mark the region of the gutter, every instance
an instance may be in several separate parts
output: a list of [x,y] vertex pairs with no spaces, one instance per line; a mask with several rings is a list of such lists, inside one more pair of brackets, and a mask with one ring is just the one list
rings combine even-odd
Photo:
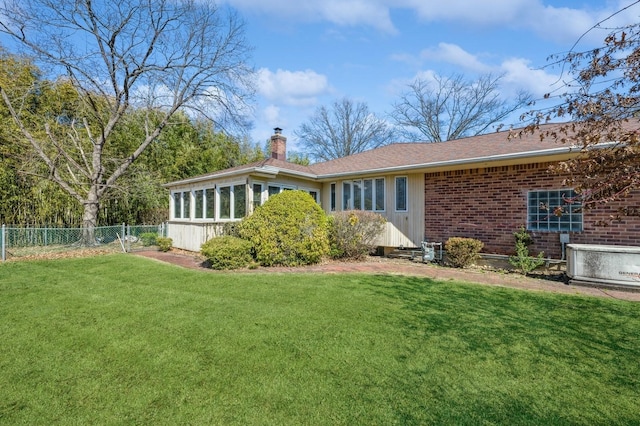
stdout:
[[574,146],[565,147],[542,150],[528,151],[516,153],[462,159],[458,160],[451,160],[428,163],[371,169],[367,169],[355,171],[324,174],[317,175],[323,179],[332,179],[354,175],[369,174],[377,174],[395,172],[403,172],[421,169],[430,169],[451,166],[455,166],[495,162],[503,160],[511,160],[574,153],[581,151],[581,148]]

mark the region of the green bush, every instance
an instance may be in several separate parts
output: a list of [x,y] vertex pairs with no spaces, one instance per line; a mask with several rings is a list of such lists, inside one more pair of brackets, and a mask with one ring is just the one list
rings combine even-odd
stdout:
[[156,240],[156,244],[157,244],[160,251],[167,252],[171,249],[173,242],[171,238],[165,237],[157,237]]
[[264,266],[281,265],[288,266],[318,263],[329,252],[328,231],[328,221],[325,213],[310,195],[303,191],[288,191],[272,196],[250,216],[246,218],[239,225],[239,235],[252,243],[257,262]]
[[156,233],[151,232],[147,233],[143,233],[140,235],[140,239],[142,243],[142,245],[146,247],[156,245],[156,240],[158,236],[158,234]]
[[353,259],[360,259],[371,253],[376,246],[376,240],[384,230],[386,219],[382,216],[376,213],[358,210],[351,210],[333,213],[329,218],[330,228],[330,245],[331,249],[330,253],[332,258]]
[[478,260],[480,251],[481,251],[484,245],[481,241],[471,238],[453,237],[448,239],[445,244],[445,248],[447,256],[447,263],[453,267],[464,268],[470,266]]
[[233,236],[222,236],[213,238],[208,241],[201,246],[201,254],[206,257],[210,264],[211,268],[219,270],[242,268],[248,266],[253,260],[252,253],[252,246],[250,242]]
[[519,230],[514,233],[515,241],[515,247],[516,255],[508,257],[510,264],[523,274],[528,274],[540,266],[544,264],[544,252],[539,252],[536,258],[529,255],[528,247],[533,241],[530,235],[526,230],[524,226],[521,226]]

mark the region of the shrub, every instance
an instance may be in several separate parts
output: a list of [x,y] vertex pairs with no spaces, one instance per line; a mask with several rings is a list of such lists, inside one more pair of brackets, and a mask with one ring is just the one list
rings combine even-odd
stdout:
[[229,269],[235,269],[248,266],[253,260],[251,252],[252,248],[251,242],[233,236],[223,236],[213,238],[206,242],[201,247],[201,254],[206,257],[210,264],[211,268],[220,270]]
[[156,233],[151,232],[147,233],[143,233],[140,235],[140,239],[142,243],[142,245],[146,247],[156,245],[156,240],[158,236],[158,234]]
[[222,235],[225,236],[231,236],[235,237],[240,238],[239,231],[239,223],[237,222],[225,222],[222,228]]
[[250,216],[246,218],[240,223],[239,232],[241,237],[251,242],[253,246],[256,260],[263,266],[281,265],[285,266],[310,264],[319,262],[329,252],[328,233],[328,226],[326,214],[310,195],[303,191],[288,191],[272,196]]
[[454,267],[464,268],[469,266],[478,260],[480,252],[484,246],[482,242],[478,240],[470,238],[453,237],[448,239],[445,244],[445,248],[447,255],[447,263]]
[[160,251],[167,252],[171,249],[172,245],[173,242],[171,238],[165,237],[157,237],[156,240],[156,244],[157,244]]
[[516,254],[509,257],[510,264],[523,274],[528,274],[544,263],[544,252],[539,252],[536,258],[529,255],[528,247],[533,241],[530,235],[526,230],[524,226],[521,226],[519,230],[514,233],[515,241],[515,248]]
[[375,241],[384,229],[386,219],[380,215],[372,212],[357,210],[335,212],[329,219],[331,255],[334,258],[360,259],[369,254],[376,246]]

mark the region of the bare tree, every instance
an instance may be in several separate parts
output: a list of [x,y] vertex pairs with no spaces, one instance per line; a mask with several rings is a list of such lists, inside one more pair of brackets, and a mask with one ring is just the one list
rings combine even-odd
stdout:
[[395,134],[394,129],[385,121],[377,117],[369,111],[367,104],[361,102],[355,103],[350,99],[345,98],[333,102],[331,109],[324,106],[319,107],[313,116],[294,133],[300,139],[303,152],[316,160],[329,160],[343,157],[385,145],[393,141]]
[[[529,122],[527,127],[511,136],[517,136],[525,132],[539,132],[542,138],[549,138],[565,144],[581,147],[580,154],[575,158],[560,163],[551,169],[566,177],[564,184],[575,188],[578,199],[586,209],[626,198],[631,192],[640,188],[640,23],[609,30],[602,45],[585,51],[571,50],[568,54],[557,56],[549,66],[560,65],[563,69],[564,92],[557,95],[548,94],[544,97],[552,101],[553,107],[530,111],[522,117]],[[640,217],[640,208],[623,204],[614,219],[627,215]],[[640,2],[636,1],[598,23],[585,34],[599,27],[613,16]],[[547,131],[541,128],[540,124],[559,120],[563,122]]]
[[421,140],[431,142],[438,142],[487,133],[493,125],[498,127],[501,121],[530,102],[532,96],[521,91],[511,103],[502,99],[498,89],[502,77],[486,74],[473,81],[468,81],[461,75],[454,75],[447,77],[435,75],[433,80],[417,79],[409,85],[409,90],[401,96],[400,101],[394,104],[391,114],[397,125],[405,129],[405,137],[411,140]]
[[[219,125],[241,124],[243,106],[252,93],[250,82],[252,71],[246,64],[250,49],[245,42],[242,22],[231,11],[219,9],[209,3],[189,0],[114,0],[102,2],[87,0],[0,0],[0,32],[39,66],[45,76],[51,76],[73,87],[78,95],[78,104],[71,117],[42,117],[34,124],[24,101],[37,90],[42,81],[35,81],[32,86],[10,91],[0,86],[0,94],[18,128],[47,170],[46,177],[56,183],[83,205],[83,243],[92,244],[101,199],[170,122],[176,111],[187,109],[213,120]],[[146,110],[145,135],[127,152],[112,156],[109,146],[114,130],[132,109]],[[62,122],[66,125],[66,131],[54,131]]]

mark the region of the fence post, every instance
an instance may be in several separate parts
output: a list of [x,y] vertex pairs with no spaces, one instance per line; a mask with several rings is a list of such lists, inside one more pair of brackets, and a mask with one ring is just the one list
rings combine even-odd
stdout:
[[131,250],[131,229],[130,225],[127,225],[127,252],[130,252]]
[[5,240],[6,226],[7,225],[3,224],[2,225],[0,232],[1,258],[3,262],[6,260],[5,247]]

